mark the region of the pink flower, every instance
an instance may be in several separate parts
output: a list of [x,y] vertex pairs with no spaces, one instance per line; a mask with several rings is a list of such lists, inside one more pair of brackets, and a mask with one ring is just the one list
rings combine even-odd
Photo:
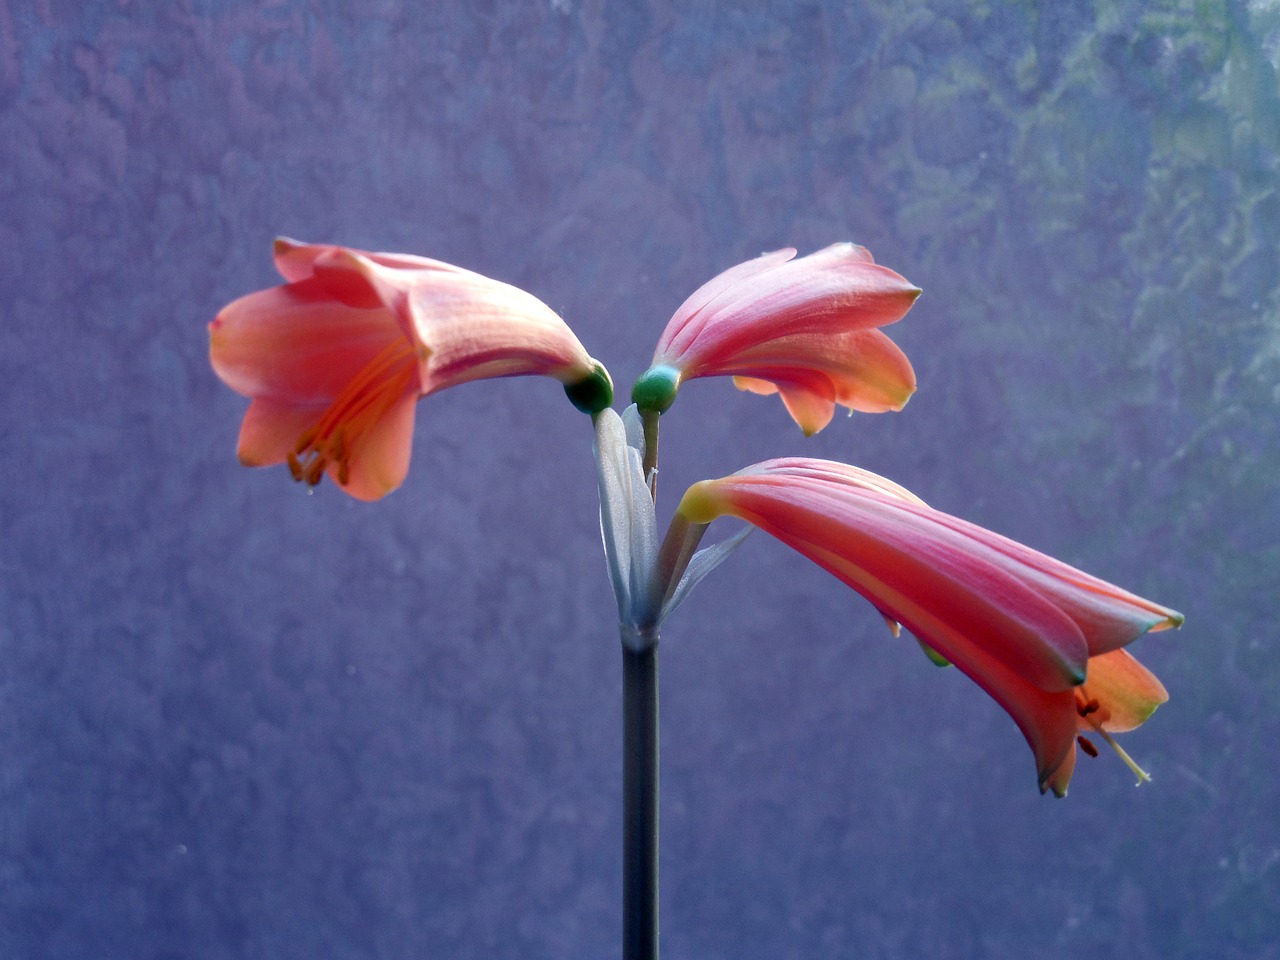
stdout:
[[287,283],[243,297],[226,306],[210,325],[212,366],[227,386],[252,399],[241,428],[238,451],[241,462],[252,467],[287,462],[295,479],[315,486],[326,473],[353,498],[375,501],[400,485],[409,467],[416,402],[421,397],[470,380],[541,373],[562,381],[576,405],[593,413],[612,402],[608,374],[587,353],[563,320],[535,297],[515,287],[442,262],[404,255],[371,253],[334,246],[301,244],[280,238],[274,250],[276,264]]
[[[727,514],[754,524],[816,562],[867,598],[893,625],[904,624],[925,646],[957,666],[1005,707],[1023,732],[1035,755],[1041,789],[1065,796],[1080,731],[1096,733],[1115,746],[1110,734],[1134,728],[1168,697],[1158,680],[1120,649],[1144,632],[1180,626],[1182,616],[981,527],[933,509],[896,484],[858,468],[822,460],[795,458],[766,461],[724,478],[700,482],[688,489],[678,510],[690,522],[703,524]],[[1145,775],[1119,750],[1142,779]]]
[[681,382],[700,377],[732,375],[739,388],[762,394],[778,392],[792,417],[809,436],[831,421],[836,403],[864,413],[901,409],[916,389],[912,366],[899,348],[877,328],[901,320],[921,292],[895,272],[875,263],[866,248],[843,242],[796,260],[794,248],[775,251],[732,268],[703,285],[677,310],[661,336],[650,369],[634,384],[633,399],[642,411],[663,411],[671,405]]

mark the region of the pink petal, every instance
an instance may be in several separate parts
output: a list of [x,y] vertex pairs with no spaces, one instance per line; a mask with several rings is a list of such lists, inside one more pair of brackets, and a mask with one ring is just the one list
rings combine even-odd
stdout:
[[592,372],[595,363],[561,317],[538,299],[517,287],[447,264],[429,260],[379,254],[368,255],[338,248],[316,257],[316,278],[329,284],[331,295],[346,297],[354,303],[362,291],[394,314],[419,356],[423,395],[472,380],[523,375],[546,375],[571,384]]
[[705,311],[705,318],[696,331],[655,354],[654,363],[669,364],[682,370],[687,378],[716,374],[740,354],[764,342],[797,335],[828,336],[887,325],[902,318],[918,296],[919,290],[893,271],[870,262],[855,253],[852,245],[840,245],[754,275],[721,294]]
[[798,369],[781,371],[769,369],[760,372],[770,375],[768,379],[743,376],[734,376],[734,384],[740,389],[762,395],[780,393],[783,403],[793,420],[799,425],[806,436],[812,436],[828,425],[834,415],[835,405],[835,388],[830,377],[822,373]]
[[714,482],[725,511],[752,523],[825,566],[836,556],[842,560],[840,576],[883,612],[909,627],[924,620],[947,623],[952,631],[946,638],[922,637],[953,663],[970,656],[955,645],[979,646],[1035,685],[1047,690],[1064,690],[1084,680],[1087,648],[1076,625],[1051,603],[989,559],[966,549],[966,544],[935,523],[916,506],[878,493],[859,491],[818,480],[737,475]]
[[591,372],[595,363],[563,320],[541,301],[521,289],[460,270],[454,275],[420,279],[411,288],[406,302],[410,321],[430,353],[424,360],[422,378],[426,393],[478,379],[543,374],[570,384]]
[[1057,767],[1051,770],[1047,775],[1042,773],[1041,778],[1041,793],[1051,790],[1058,798],[1066,797],[1069,783],[1075,768],[1077,756],[1077,749],[1074,741]]
[[766,396],[779,393],[777,385],[771,381],[747,376],[737,375],[733,377],[734,386],[743,391]]
[[916,380],[913,368],[904,352],[887,336],[878,330],[853,332],[836,338],[831,352],[839,358],[829,371],[836,385],[838,403],[852,410],[860,412],[883,412],[902,409],[916,389]]
[[999,534],[945,513],[937,512],[935,519],[960,535],[970,539],[1017,571],[1020,576],[1047,595],[1078,624],[1088,643],[1091,657],[1121,647],[1143,633],[1154,632],[1179,626],[1184,618],[1178,612],[1138,596]]
[[[1091,717],[1106,730],[1115,733],[1133,730],[1147,720],[1156,708],[1168,700],[1167,690],[1155,675],[1125,650],[1115,650],[1089,659],[1087,680],[1081,689],[1081,695],[1088,700],[1097,700],[1098,710]],[[1089,724],[1082,719],[1081,727],[1088,730]]]
[[286,280],[295,281],[306,279],[314,274],[316,261],[338,253],[350,256],[357,256],[384,267],[406,270],[430,269],[452,271],[462,271],[459,267],[440,261],[413,255],[371,252],[329,244],[308,244],[281,237],[276,239],[273,252],[277,269]]
[[793,248],[785,248],[764,254],[754,259],[737,265],[721,273],[694,291],[675,312],[659,340],[658,354],[683,350],[690,339],[705,323],[709,315],[706,309],[725,293],[744,281],[792,259],[797,251]]
[[907,489],[882,476],[849,464],[816,458],[790,457],[765,461],[739,471],[737,475],[752,475],[759,474],[783,477],[806,477],[849,486],[859,489],[882,493],[903,501],[921,506],[927,506],[923,500]]
[[327,246],[306,244],[283,237],[278,237],[273,243],[273,257],[277,270],[286,281],[295,282],[309,278],[312,274],[314,261],[317,256],[332,248]]
[[327,471],[331,479],[354,498],[364,501],[377,500],[399,487],[406,477],[411,458],[413,434],[418,396],[416,390],[405,394],[387,409],[385,413],[363,433],[353,448],[345,484],[342,483],[338,465],[332,463]]
[[827,426],[833,417],[835,409],[834,388],[828,379],[818,391],[808,384],[791,384],[784,381],[779,381],[779,392],[785,407],[792,418],[801,428],[805,436],[812,436]]
[[[916,497],[916,504],[924,509],[930,521],[969,541],[965,549],[983,554],[1044,594],[1075,622],[1087,640],[1090,657],[1121,647],[1146,632],[1153,632],[1178,626],[1183,619],[1180,613],[1138,596],[997,533],[944,512],[929,509]],[[843,464],[806,458],[792,458],[761,463],[740,473],[763,473],[784,477],[791,475],[814,476],[873,489],[879,484],[887,484],[904,494],[906,490],[869,472]]]
[[[1030,681],[1016,668],[1007,663],[994,651],[958,629],[950,620],[935,615],[902,597],[886,605],[896,619],[919,639],[958,668],[1001,705],[1016,723],[1033,751],[1042,790],[1074,748],[1077,713],[1074,690],[1047,690]],[[844,558],[823,550],[810,551],[796,548],[870,600],[866,574]],[[882,585],[874,589],[877,607],[894,594]],[[900,616],[899,609],[912,609],[911,617]]]
[[[860,412],[882,412],[902,409],[915,390],[915,376],[907,357],[890,339],[877,329],[829,337],[797,336],[764,343],[739,356],[721,372],[733,375],[740,388],[763,394],[781,391],[786,403],[788,390],[783,386],[790,383],[792,392],[806,392],[812,397],[807,404],[797,404],[805,413],[805,421],[796,415],[791,403],[787,404],[798,424],[809,436],[826,426],[836,403]],[[763,383],[771,383],[775,389],[765,389]],[[753,386],[743,387],[741,382],[752,382]]]
[[242,422],[237,451],[240,462],[246,466],[267,466],[282,462],[294,451],[299,439],[322,415],[326,405],[295,405],[257,397],[251,403]]
[[244,395],[297,404],[317,403],[333,398],[352,377],[393,340],[403,336],[394,317],[387,310],[360,310],[332,300],[323,284],[313,278],[247,295],[226,306],[210,326],[211,362],[216,372],[231,388]]

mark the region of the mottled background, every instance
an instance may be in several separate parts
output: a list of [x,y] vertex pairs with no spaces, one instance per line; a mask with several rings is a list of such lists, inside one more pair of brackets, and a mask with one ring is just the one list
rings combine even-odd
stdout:
[[205,324],[228,299],[275,282],[268,251],[274,234],[441,257],[526,287],[560,311],[627,389],[675,305],[711,274],[769,248],[856,239],[927,291],[894,335],[914,359],[922,387],[903,414],[843,419],[805,441],[777,404],[712,380],[691,385],[664,424],[663,507],[689,482],[771,456],[801,453],[854,461],[906,484],[930,501],[1185,611],[1188,625],[1135,648],[1165,678],[1173,700],[1126,742],[1156,778],[1140,791],[1114,756],[1081,763],[1068,801],[1039,797],[1030,753],[1010,720],[958,672],[936,670],[847,588],[767,538],[757,535],[672,619],[663,642],[663,937],[665,958],[1280,958],[1280,677],[1275,636],[1280,578],[1280,162],[1280,6],[1273,0],[700,2],[565,0],[416,3],[4,0],[0,19],[0,956],[17,960],[290,960],[294,958],[597,958],[615,956],[620,925],[620,661],[598,535],[589,425],[545,379],[466,385],[423,403],[409,482],[373,507],[235,465],[233,446],[243,403],[209,372]]

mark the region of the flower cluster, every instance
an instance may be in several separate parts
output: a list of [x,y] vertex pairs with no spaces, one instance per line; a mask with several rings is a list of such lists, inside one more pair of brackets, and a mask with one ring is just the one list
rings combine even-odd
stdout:
[[[1009,712],[1033,749],[1041,790],[1065,795],[1079,748],[1094,755],[1093,735],[1111,743],[1142,780],[1147,777],[1112,738],[1141,724],[1168,696],[1159,681],[1122,648],[1143,633],[1181,625],[1181,615],[928,505],[891,481],[848,465],[806,458],[772,460],[690,486],[660,542],[653,500],[657,419],[670,409],[684,380],[729,375],[742,390],[778,395],[806,435],[827,426],[837,405],[865,413],[900,410],[916,387],[908,358],[881,329],[905,316],[921,291],[854,244],[838,244],[797,260],[792,249],[765,254],[712,278],[678,308],[660,338],[650,368],[633,384],[633,405],[621,417],[612,411],[612,381],[559,316],[525,291],[451,265],[417,257],[279,241],[274,254],[285,284],[235,300],[211,324],[211,363],[224,382],[252,400],[240,431],[239,456],[246,465],[287,464],[294,478],[313,486],[326,474],[353,498],[375,500],[401,485],[407,472],[417,400],[429,394],[477,379],[537,374],[559,379],[575,406],[594,417],[602,533],[625,645],[639,651],[656,645],[659,627],[699,580],[728,556],[749,529],[758,528],[810,558],[870,601],[896,632],[905,625],[936,663],[953,663]],[[697,549],[705,528],[718,517],[736,517],[749,525],[741,534],[708,549]]]

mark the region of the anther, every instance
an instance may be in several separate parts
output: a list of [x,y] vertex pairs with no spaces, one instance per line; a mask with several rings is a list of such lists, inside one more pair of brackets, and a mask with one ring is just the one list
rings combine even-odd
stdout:
[[1094,744],[1084,736],[1078,736],[1076,740],[1085,753],[1094,758],[1098,757],[1098,751]]
[[305,478],[308,485],[312,487],[318,485],[324,474],[325,467],[327,462],[323,457],[317,456],[307,468]]
[[304,472],[300,461],[295,453],[291,452],[287,455],[286,460],[291,476],[295,482],[301,482],[304,477]]
[[1100,708],[1100,702],[1096,699],[1090,699],[1086,702],[1081,702],[1077,699],[1077,712],[1082,717],[1086,717],[1093,713],[1097,712]]

